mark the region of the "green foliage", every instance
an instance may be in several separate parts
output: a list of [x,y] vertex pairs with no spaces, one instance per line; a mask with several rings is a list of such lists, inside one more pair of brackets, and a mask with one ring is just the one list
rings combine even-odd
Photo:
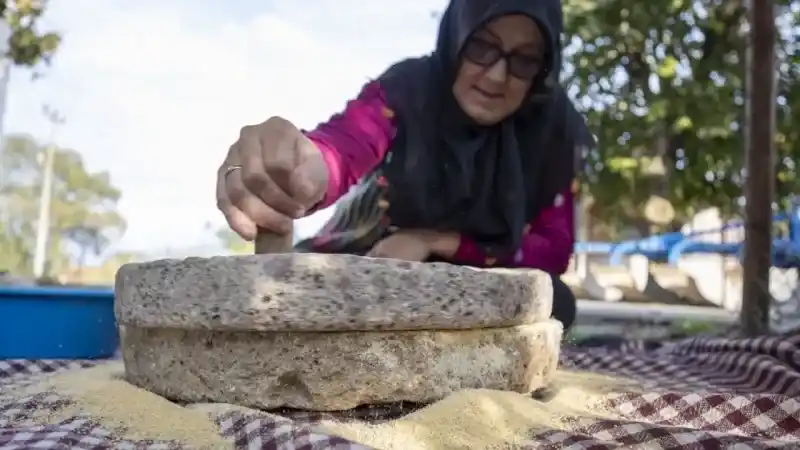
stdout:
[[234,254],[240,255],[245,254],[254,254],[254,246],[252,242],[247,242],[227,227],[223,227],[216,231],[216,236],[223,248]]
[[[743,29],[746,11],[741,0],[656,0],[649,2],[629,0],[566,0],[567,84],[598,138],[598,149],[591,157],[585,187],[599,207],[592,209],[606,222],[635,222],[641,220],[643,204],[654,191],[664,196],[675,206],[677,224],[701,207],[714,206],[729,214],[737,213],[736,200],[742,194],[744,143],[745,33]],[[796,161],[800,160],[800,142],[796,116],[800,110],[800,63],[797,46],[800,23],[797,12],[788,10],[789,0],[779,0],[780,19],[783,23],[778,44],[780,60],[776,144],[778,154],[776,183],[780,199],[798,190]],[[653,176],[646,169],[651,158],[660,158],[667,169],[664,174]]]
[[[70,247],[77,248],[81,257],[91,253],[100,253],[113,241],[121,237],[126,227],[125,219],[115,209],[122,192],[112,184],[107,172],[93,173],[88,172],[79,153],[68,149],[56,149],[54,164],[54,177],[48,252],[49,273],[59,273],[70,264],[68,253]],[[13,135],[7,137],[0,155],[3,185],[0,191],[0,200],[3,209],[0,215],[0,270],[7,270],[20,274],[31,274],[35,245],[42,177],[44,149],[29,136]]]
[[38,27],[39,21],[47,5],[47,0],[16,0],[12,1],[0,0],[0,12],[11,29],[11,35],[9,39],[8,57],[18,66],[33,67],[42,62],[48,63],[58,48],[61,42],[61,34],[54,32],[39,32]]

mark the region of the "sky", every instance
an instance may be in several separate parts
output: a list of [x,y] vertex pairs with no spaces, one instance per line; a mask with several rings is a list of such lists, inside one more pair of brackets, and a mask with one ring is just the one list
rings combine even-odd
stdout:
[[[90,171],[108,171],[123,194],[118,208],[128,221],[128,230],[114,250],[156,252],[166,248],[191,248],[214,240],[205,223],[224,227],[222,215],[216,210],[214,194],[216,170],[243,125],[258,123],[276,114],[303,128],[311,128],[342,108],[371,77],[375,77],[396,60],[429,52],[433,48],[437,23],[430,13],[442,9],[447,0],[407,0],[403,2],[365,2],[361,0],[280,0],[223,2],[210,0],[52,0],[42,27],[62,32],[64,41],[51,67],[44,69],[45,77],[32,82],[28,71],[13,69],[4,119],[4,133],[28,133],[46,142],[50,128],[41,110],[46,103],[66,117],[56,134],[55,144],[80,151]],[[298,234],[309,235],[325,218],[313,216],[298,223]]]

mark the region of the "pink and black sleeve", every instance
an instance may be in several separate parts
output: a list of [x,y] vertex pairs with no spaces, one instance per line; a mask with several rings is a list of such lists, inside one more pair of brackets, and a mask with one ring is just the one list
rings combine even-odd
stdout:
[[320,124],[314,130],[306,132],[306,136],[320,149],[329,171],[329,179],[325,197],[317,207],[319,209],[332,205],[366,174],[381,162],[395,134],[394,113],[386,105],[386,99],[378,82],[371,82],[365,86],[357,98],[350,101],[342,112],[333,116],[326,122]]
[[453,259],[454,262],[482,267],[495,266],[538,269],[556,275],[563,274],[567,270],[573,251],[575,238],[574,233],[574,205],[576,194],[575,183],[570,187],[564,190],[556,196],[552,205],[542,210],[538,216],[526,226],[519,249],[512,257],[498,261],[487,257],[474,241],[466,236],[462,236],[459,248]]

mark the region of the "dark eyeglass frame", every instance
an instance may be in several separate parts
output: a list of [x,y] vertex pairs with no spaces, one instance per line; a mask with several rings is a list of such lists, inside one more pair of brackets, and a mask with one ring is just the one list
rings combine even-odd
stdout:
[[534,56],[520,53],[514,50],[507,52],[498,45],[487,40],[476,36],[472,36],[465,42],[461,53],[463,57],[471,62],[486,68],[493,66],[502,59],[505,60],[508,73],[513,77],[524,80],[532,80],[541,72],[545,61],[545,56],[541,55]]

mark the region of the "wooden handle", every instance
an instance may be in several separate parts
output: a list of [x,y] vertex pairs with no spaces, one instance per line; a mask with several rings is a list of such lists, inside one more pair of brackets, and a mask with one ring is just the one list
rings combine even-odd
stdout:
[[288,253],[292,251],[292,233],[290,233],[283,235],[259,228],[255,243],[255,254]]

